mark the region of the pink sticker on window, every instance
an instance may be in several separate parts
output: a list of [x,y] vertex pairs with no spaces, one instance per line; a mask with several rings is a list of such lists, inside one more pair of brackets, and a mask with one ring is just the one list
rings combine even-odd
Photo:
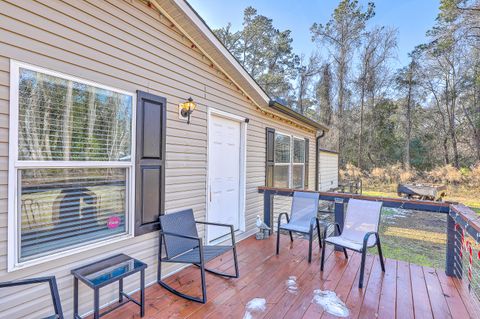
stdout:
[[107,223],[107,227],[110,229],[114,229],[118,227],[119,227],[121,220],[118,216],[112,216],[108,218]]

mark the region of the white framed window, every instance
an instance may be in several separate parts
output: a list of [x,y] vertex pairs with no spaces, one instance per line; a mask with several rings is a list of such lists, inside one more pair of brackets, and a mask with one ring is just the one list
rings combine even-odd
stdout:
[[274,187],[288,188],[290,184],[291,168],[291,136],[281,133],[275,132],[274,161],[274,170],[273,179]]
[[9,164],[9,236],[8,269],[12,270],[63,256],[133,236],[133,225],[135,153],[135,139],[133,127],[135,122],[135,98],[134,94],[17,61],[11,61]]
[[292,188],[304,188],[305,170],[305,139],[294,137],[293,140],[293,146],[292,169]]
[[305,139],[282,133],[275,132],[275,143],[274,148],[275,152],[274,161],[273,186],[281,188],[304,188],[305,170]]

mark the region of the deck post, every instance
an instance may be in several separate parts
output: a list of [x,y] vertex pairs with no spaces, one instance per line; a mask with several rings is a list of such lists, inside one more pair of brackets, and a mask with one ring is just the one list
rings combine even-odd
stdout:
[[445,271],[447,276],[462,278],[463,273],[462,260],[456,251],[456,242],[461,244],[461,239],[459,233],[456,231],[455,226],[456,223],[453,217],[449,213],[447,216],[447,235],[446,258],[446,266]]
[[[335,198],[334,204],[335,202],[334,209],[335,223],[339,224],[341,229],[343,230],[344,224],[344,199],[342,198]],[[335,250],[338,251],[343,251],[343,247],[335,245]],[[337,228],[335,226],[335,234],[336,236],[340,235],[338,232]]]
[[264,194],[264,223],[270,227],[270,232],[269,230],[270,235],[273,234],[273,192],[265,189]]

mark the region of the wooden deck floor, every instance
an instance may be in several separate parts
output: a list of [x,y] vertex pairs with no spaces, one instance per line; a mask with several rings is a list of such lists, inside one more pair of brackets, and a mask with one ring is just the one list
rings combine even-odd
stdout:
[[[154,285],[146,289],[146,318],[244,318],[246,303],[256,297],[265,298],[267,302],[266,311],[259,313],[252,313],[252,318],[334,318],[312,301],[314,289],[334,290],[349,308],[351,318],[479,318],[478,310],[460,281],[447,277],[443,271],[411,264],[405,262],[386,259],[386,273],[381,272],[378,256],[369,255],[367,259],[364,289],[358,289],[360,255],[354,252],[347,261],[342,254],[333,252],[331,247],[327,248],[328,256],[324,273],[319,272],[319,254],[317,245],[311,265],[306,261],[307,251],[307,240],[297,239],[292,246],[286,236],[282,236],[282,249],[279,256],[275,255],[275,241],[273,237],[268,240],[258,241],[251,237],[239,243],[238,252],[240,267],[240,279],[225,279],[207,274],[207,283],[208,303],[202,304],[187,301],[171,294],[158,285]],[[200,293],[198,268],[190,267],[169,277],[167,282],[189,293]],[[116,319],[139,318],[137,305],[130,304],[104,317]],[[218,268],[225,271],[232,271],[231,254],[226,254],[210,262],[209,266]],[[298,290],[296,294],[287,291],[286,281],[290,276],[297,276]]]

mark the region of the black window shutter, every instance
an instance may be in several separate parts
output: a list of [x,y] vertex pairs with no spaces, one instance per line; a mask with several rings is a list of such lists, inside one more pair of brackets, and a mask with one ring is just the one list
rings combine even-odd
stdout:
[[159,229],[159,215],[164,214],[165,184],[165,150],[166,128],[166,99],[146,92],[137,91],[136,138],[136,177],[135,197],[136,201],[135,214],[135,236],[154,231]]
[[275,151],[275,129],[266,127],[266,169],[265,174],[266,172],[266,177],[265,186],[269,187],[273,187],[274,161],[275,161],[274,157]]
[[307,138],[305,138],[305,167],[304,184],[304,188],[307,189],[308,189],[309,171],[309,139]]

